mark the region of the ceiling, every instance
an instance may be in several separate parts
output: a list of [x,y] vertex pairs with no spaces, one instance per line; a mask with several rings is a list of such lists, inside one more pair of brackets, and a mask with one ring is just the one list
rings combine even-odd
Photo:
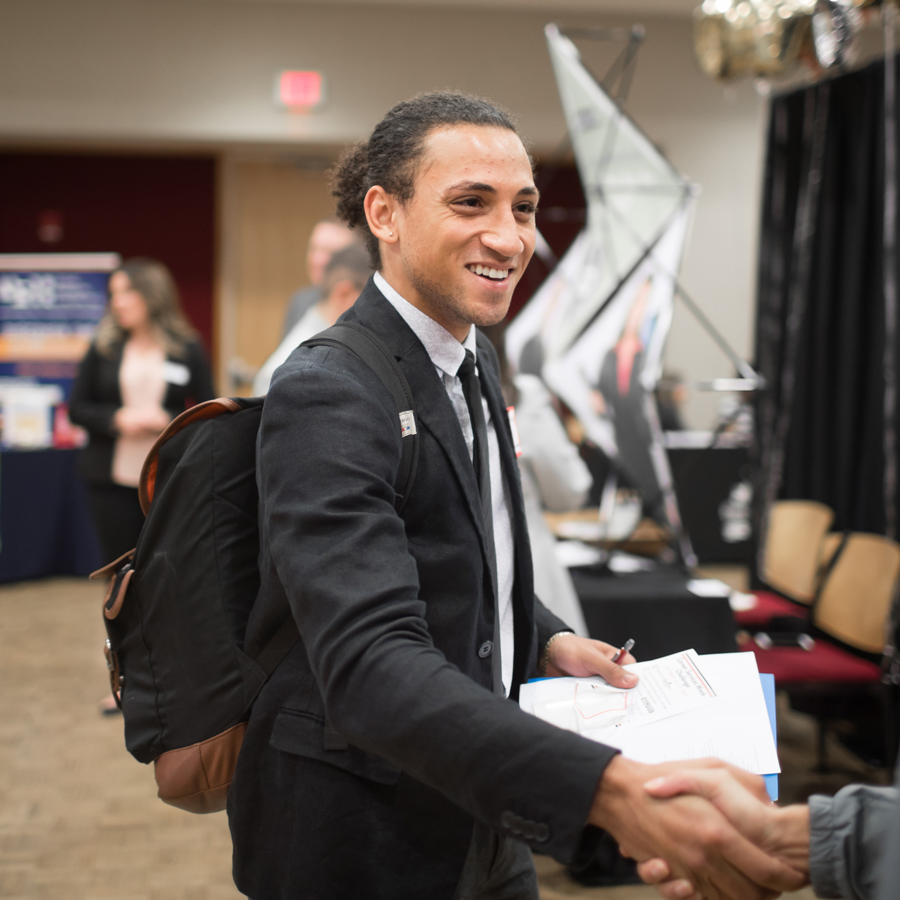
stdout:
[[219,0],[219,2],[268,3],[318,3],[375,6],[393,5],[426,8],[469,8],[473,7],[561,13],[572,11],[598,13],[636,13],[683,17],[691,14],[700,0]]

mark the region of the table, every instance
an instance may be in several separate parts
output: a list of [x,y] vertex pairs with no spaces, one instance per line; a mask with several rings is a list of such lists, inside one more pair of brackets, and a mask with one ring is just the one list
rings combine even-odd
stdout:
[[[670,540],[667,530],[651,519],[645,518],[639,523],[632,534],[623,540],[612,540],[600,539],[599,507],[588,507],[580,510],[561,513],[544,512],[544,518],[551,532],[558,538],[563,540],[574,538],[608,550],[616,549],[643,556],[654,557],[664,551],[669,544]],[[576,533],[571,532],[573,525],[577,528]]]
[[0,583],[57,575],[73,575],[84,576],[104,564],[87,504],[85,488],[76,472],[78,450],[48,449],[31,451],[5,450],[0,453]]
[[734,619],[727,597],[705,598],[696,596],[687,589],[688,576],[677,570],[662,570],[616,576],[594,566],[570,569],[591,637],[619,646],[631,637],[636,641],[634,655],[641,660],[653,659],[693,647],[699,654],[737,651]]

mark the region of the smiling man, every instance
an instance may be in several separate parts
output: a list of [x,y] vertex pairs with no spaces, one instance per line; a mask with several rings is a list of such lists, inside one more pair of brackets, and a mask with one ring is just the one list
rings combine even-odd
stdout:
[[392,395],[363,361],[338,347],[299,347],[274,375],[262,418],[258,459],[262,583],[245,645],[254,654],[292,613],[302,636],[255,701],[229,800],[236,883],[253,899],[479,900],[538,897],[530,847],[569,859],[585,844],[589,823],[610,828],[639,858],[662,857],[675,874],[688,874],[710,900],[724,895],[754,900],[765,895],[736,866],[777,888],[785,871],[738,836],[708,802],[695,798],[652,801],[641,784],[669,770],[629,763],[612,750],[524,714],[515,702],[520,685],[535,674],[599,674],[618,687],[637,680],[611,661],[615,647],[575,636],[534,597],[530,554],[514,447],[491,344],[473,328],[502,320],[534,248],[537,193],[531,162],[508,114],[484,100],[447,92],[421,95],[392,109],[369,138],[341,161],[334,181],[339,215],[365,237],[376,273],[343,320],[362,324],[379,336],[396,358],[413,390],[419,449],[416,479],[402,514],[396,512],[394,485],[401,458],[401,429]]

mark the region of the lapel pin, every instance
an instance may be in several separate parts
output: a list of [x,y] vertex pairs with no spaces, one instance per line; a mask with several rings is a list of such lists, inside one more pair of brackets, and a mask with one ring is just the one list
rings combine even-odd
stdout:
[[401,438],[413,435],[417,433],[413,410],[408,410],[399,413],[401,428]]

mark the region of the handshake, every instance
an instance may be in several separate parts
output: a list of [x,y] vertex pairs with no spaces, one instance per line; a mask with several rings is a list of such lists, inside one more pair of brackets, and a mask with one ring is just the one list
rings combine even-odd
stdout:
[[[809,884],[809,815],[807,806],[777,807],[770,801],[762,778],[713,759],[649,766],[618,756],[608,764],[594,798],[588,822],[611,832],[625,855],[638,859],[642,880],[655,885],[665,900],[762,900]],[[562,633],[548,644],[545,674],[583,676],[598,674],[616,687],[632,687],[639,679],[619,666],[635,662],[630,653],[619,659],[615,648],[602,642]]]
[[809,883],[809,811],[805,805],[778,808],[768,799],[762,779],[714,759],[647,766],[618,756],[607,767],[592,805],[589,822],[609,831],[618,841],[622,854],[638,860],[641,879],[655,886],[665,900],[717,900],[721,898],[752,900],[776,897],[780,892],[796,890]]

